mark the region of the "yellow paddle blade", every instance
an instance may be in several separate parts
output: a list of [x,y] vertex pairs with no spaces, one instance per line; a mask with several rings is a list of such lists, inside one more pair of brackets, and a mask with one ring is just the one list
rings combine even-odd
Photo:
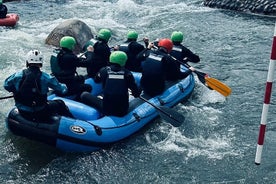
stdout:
[[227,86],[227,85],[218,80],[214,78],[209,77],[205,77],[206,85],[210,88],[214,90],[215,90],[221,94],[226,97],[230,95],[232,90],[231,89],[231,88]]

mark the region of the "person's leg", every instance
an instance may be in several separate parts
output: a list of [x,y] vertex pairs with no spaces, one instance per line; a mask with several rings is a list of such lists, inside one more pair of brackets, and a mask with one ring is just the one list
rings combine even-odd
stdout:
[[102,99],[99,98],[90,94],[89,92],[83,92],[80,97],[81,98],[81,102],[89,106],[93,107],[101,112],[103,112],[103,110]]
[[47,105],[47,109],[48,113],[53,115],[56,114],[57,114],[69,117],[74,118],[74,117],[69,110],[69,109],[64,102],[65,101],[59,100],[52,100],[48,101]]

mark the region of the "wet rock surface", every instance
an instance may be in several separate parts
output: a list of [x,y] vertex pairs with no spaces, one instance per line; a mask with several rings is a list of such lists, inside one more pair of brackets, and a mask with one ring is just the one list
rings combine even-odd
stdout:
[[225,9],[233,10],[238,11],[248,12],[266,15],[276,16],[276,0],[204,0],[204,5],[209,7]]
[[60,39],[64,36],[71,36],[75,38],[77,43],[76,48],[75,46],[74,52],[78,53],[81,52],[83,47],[86,43],[86,42],[92,38],[93,38],[93,34],[92,34],[91,30],[88,25],[83,22],[79,20],[67,20],[63,22],[56,27],[52,31],[48,36],[45,41],[46,44],[51,45],[58,47],[59,47],[59,43]]

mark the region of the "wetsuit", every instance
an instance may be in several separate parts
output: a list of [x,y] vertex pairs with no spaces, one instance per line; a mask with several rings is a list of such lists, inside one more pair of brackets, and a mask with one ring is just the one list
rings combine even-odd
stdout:
[[145,49],[145,47],[136,41],[132,40],[133,39],[128,39],[127,41],[119,46],[119,50],[122,51],[123,51],[127,54],[128,58],[126,63],[125,68],[131,71],[140,72],[141,72],[141,62],[136,58],[139,53]]
[[34,66],[30,66],[29,68],[22,71],[14,74],[10,76],[5,80],[4,84],[4,88],[8,91],[14,93],[15,104],[22,116],[30,120],[37,121],[46,120],[53,115],[57,114],[66,116],[73,117],[65,104],[62,100],[53,100],[47,101],[47,94],[50,88],[60,93],[66,93],[67,89],[65,85],[58,82],[56,78],[44,72],[40,71],[39,67]]

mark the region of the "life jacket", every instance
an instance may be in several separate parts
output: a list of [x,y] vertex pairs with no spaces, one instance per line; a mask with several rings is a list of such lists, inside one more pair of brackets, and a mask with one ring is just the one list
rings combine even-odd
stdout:
[[75,69],[74,68],[70,69],[62,69],[62,68],[59,63],[63,56],[67,54],[69,54],[65,52],[67,51],[61,50],[60,51],[57,55],[58,56],[52,55],[50,62],[51,62],[51,69],[53,73],[58,79],[59,80],[63,79],[66,80],[70,80],[74,78],[76,73]]
[[128,57],[127,61],[125,65],[125,69],[126,68],[132,71],[134,71],[135,70],[137,66],[135,65],[137,65],[136,62],[136,55],[134,55],[133,51],[132,53],[129,46],[133,43],[135,42],[132,41],[130,42],[121,44],[119,47],[119,50],[124,52],[126,53]]
[[163,65],[162,61],[163,57],[162,55],[158,55],[154,53],[150,53],[148,57],[146,57],[145,61],[142,62],[143,71],[143,75],[147,76],[148,75],[152,76],[155,75],[162,75],[163,73]]
[[54,50],[52,56],[51,54],[50,63],[51,71],[53,75],[57,75],[61,73],[61,69],[58,63],[57,54],[58,56],[58,50]]
[[183,60],[182,55],[182,47],[180,46],[176,46],[174,45],[171,52],[170,51],[170,55],[177,59],[177,60],[182,61]]
[[153,96],[161,94],[163,92],[165,85],[165,80],[164,65],[163,60],[162,62],[163,57],[162,55],[158,55],[153,53],[150,53],[146,60],[142,62],[142,70],[141,85],[145,93],[146,93],[151,96]]
[[125,71],[121,70],[116,72],[117,71],[112,71],[110,67],[107,67],[107,77],[105,82],[104,91],[104,95],[124,95],[126,94],[128,90],[125,79]]
[[128,43],[124,43],[119,46],[119,50],[125,52],[127,54],[129,54],[129,44],[132,42]]
[[17,93],[16,91],[15,98],[15,100],[20,103],[27,106],[32,107],[40,107],[44,106],[47,102],[47,94],[42,94],[41,91],[41,77],[42,73],[40,70],[34,71],[33,71],[29,68],[24,70],[23,71],[23,76],[21,81],[19,85],[19,89]]
[[104,89],[103,108],[104,113],[107,115],[123,116],[127,113],[129,105],[128,98],[128,91],[127,84],[125,78],[125,71],[121,70],[116,72],[112,71],[110,67],[108,67],[107,70],[107,77],[105,83]]

